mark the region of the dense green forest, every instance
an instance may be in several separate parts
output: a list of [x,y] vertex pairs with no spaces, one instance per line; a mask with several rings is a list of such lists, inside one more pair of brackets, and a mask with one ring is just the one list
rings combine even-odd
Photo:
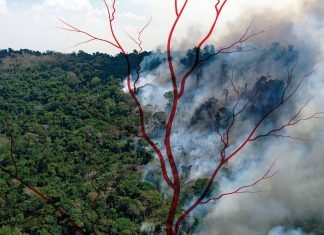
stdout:
[[[1,168],[0,175],[0,234],[73,234],[77,233],[66,217],[60,215],[54,208],[62,208],[71,219],[88,233],[95,234],[140,234],[142,222],[155,223],[157,233],[165,219],[167,207],[156,186],[152,184],[141,182],[143,168],[152,158],[152,154],[145,148],[145,144],[135,138],[138,121],[134,105],[131,100],[121,89],[122,80],[125,74],[125,62],[122,55],[112,56],[100,53],[90,54],[83,52],[68,54],[62,54],[49,51],[45,53],[24,50],[16,51],[9,49],[0,51],[0,164]],[[50,198],[47,203],[26,186],[34,186]],[[135,51],[130,54],[131,63],[137,67],[141,56]],[[22,183],[14,177],[17,169],[17,177],[25,182]]]
[[[145,143],[138,138],[138,114],[132,99],[122,91],[123,81],[126,74],[126,65],[122,53],[115,56],[99,53],[89,54],[82,51],[70,54],[63,54],[50,51],[42,53],[25,49],[17,51],[9,49],[0,51],[0,235],[33,234],[37,235],[56,234],[81,234],[71,221],[81,228],[87,234],[133,235],[147,233],[142,231],[141,227],[145,226],[155,234],[163,234],[163,229],[168,210],[169,199],[159,191],[159,185],[142,181],[144,168],[153,158],[153,154]],[[323,234],[322,222],[315,216],[306,220],[292,219],[283,223],[288,227],[297,227],[316,234]],[[209,180],[205,178],[201,178],[186,185],[179,203],[184,205],[191,197],[199,195]],[[137,68],[142,58],[150,53],[139,54],[135,51],[128,55],[133,68]],[[202,218],[194,218],[192,225],[184,225],[183,231],[187,230],[192,232],[199,223]],[[48,197],[47,201],[43,199],[27,186],[32,186]],[[182,60],[183,65],[189,64],[193,52],[189,50],[186,58]],[[152,60],[149,69],[153,69],[162,61]],[[63,216],[59,210],[65,211]]]

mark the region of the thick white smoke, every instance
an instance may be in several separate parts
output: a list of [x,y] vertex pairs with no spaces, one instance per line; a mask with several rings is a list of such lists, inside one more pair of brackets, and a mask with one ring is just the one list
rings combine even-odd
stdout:
[[[324,3],[319,1],[301,1],[299,6],[303,6],[303,12],[298,12],[298,17],[293,17],[286,12],[272,22],[281,25],[259,39],[257,44],[246,44],[242,48],[257,45],[258,50],[248,53],[243,53],[221,56],[204,66],[189,78],[186,91],[180,102],[171,138],[172,145],[178,168],[183,178],[183,187],[189,187],[197,179],[209,176],[219,160],[219,152],[222,146],[215,128],[213,117],[218,117],[226,124],[226,110],[231,110],[235,102],[235,96],[229,80],[233,70],[234,79],[240,90],[246,94],[239,107],[247,101],[263,75],[267,81],[274,81],[270,88],[279,81],[285,82],[287,78],[287,69],[297,63],[294,75],[295,82],[305,74],[318,67],[294,98],[293,102],[273,116],[265,125],[263,132],[280,124],[293,116],[296,111],[309,97],[315,97],[305,111],[305,115],[323,110],[324,91],[322,62],[323,56],[323,46],[318,39],[323,33],[323,25],[319,23],[323,19]],[[323,158],[324,125],[322,120],[311,120],[289,129],[284,133],[305,140],[299,141],[271,137],[256,143],[251,144],[237,155],[227,166],[230,172],[222,174],[216,179],[220,186],[214,193],[229,192],[253,182],[262,176],[274,159],[278,159],[274,170],[279,169],[279,174],[261,183],[252,190],[259,193],[237,195],[226,197],[215,203],[203,206],[191,216],[201,217],[202,223],[193,232],[202,235],[225,235],[230,234],[249,235],[253,234],[286,235],[305,234],[301,227],[305,226],[316,235],[317,227],[324,224],[324,188],[324,156]],[[172,98],[168,92],[172,90],[164,53],[154,53],[142,62],[142,68],[146,68],[154,61],[160,61],[157,68],[143,72],[139,84],[138,96],[147,112],[147,129],[154,140],[163,149],[164,122],[167,118]],[[247,110],[246,114],[238,118],[232,132],[232,143],[235,147],[243,139],[254,124],[260,110]],[[144,179],[153,182],[161,182],[159,165],[157,160],[146,168]],[[186,52],[177,51],[173,53],[176,72],[181,75],[186,68],[186,64],[180,59],[185,57]],[[275,99],[279,88],[264,92],[265,99]],[[266,23],[271,26],[271,18],[264,14],[262,19],[256,23],[256,27]],[[268,100],[261,100],[260,107],[272,102]],[[309,224],[315,218],[317,222],[310,229]],[[167,191],[163,182],[160,186],[162,191]],[[229,41],[235,40],[237,36],[228,36]],[[186,202],[185,209],[194,199],[192,198]],[[270,43],[283,41],[282,45]],[[263,16],[260,12],[256,12],[257,17]],[[221,111],[223,107],[228,107],[225,111]]]
[[309,234],[308,233],[304,233],[301,229],[287,230],[283,227],[282,226],[278,226],[278,227],[273,228],[269,233],[268,235],[313,235],[313,233]]
[[[299,229],[286,230],[277,226],[284,224],[291,228],[300,225],[305,226],[315,234],[322,234],[324,221],[324,202],[323,198],[324,192],[324,160],[323,156],[324,126],[322,121],[310,121],[292,129],[293,135],[307,140],[301,143],[281,141],[268,141],[262,148],[262,161],[240,169],[235,182],[224,181],[224,191],[232,189],[238,186],[237,182],[252,182],[260,173],[273,158],[279,158],[277,165],[281,172],[270,180],[259,185],[257,189],[261,193],[250,195],[243,195],[227,198],[208,208],[209,212],[200,229],[199,235],[207,235],[238,234],[242,235],[259,234],[309,234]],[[308,113],[323,111],[324,87],[323,74],[324,70],[322,65],[324,45],[318,39],[324,36],[323,24],[324,6],[323,1],[303,1],[303,14],[299,14],[296,22],[290,22],[288,17],[293,17],[289,14],[281,19],[284,30],[288,24],[291,31],[283,31],[278,34],[272,35],[269,40],[287,41],[288,38],[293,45],[296,41],[302,51],[301,58],[309,52],[312,57],[318,60],[317,71],[307,83],[297,97],[300,102],[308,96],[314,96],[313,104],[308,109]],[[256,147],[251,146],[244,157],[254,156],[259,153]],[[305,59],[304,63],[310,61]]]

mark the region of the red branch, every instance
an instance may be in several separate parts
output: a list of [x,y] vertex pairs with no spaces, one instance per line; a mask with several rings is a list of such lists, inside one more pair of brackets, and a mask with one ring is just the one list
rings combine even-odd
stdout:
[[[185,88],[186,82],[186,81],[194,71],[199,64],[200,62],[200,51],[202,47],[205,43],[210,37],[214,31],[219,18],[221,12],[223,8],[227,2],[227,0],[224,0],[222,4],[220,0],[218,0],[215,6],[215,17],[213,22],[208,32],[198,44],[196,47],[196,54],[195,61],[191,67],[185,74],[180,81],[181,81],[181,87],[178,96],[179,99],[183,96]],[[170,34],[172,38],[173,29]],[[176,23],[179,19],[179,16],[176,21]],[[168,52],[170,50],[169,46],[168,48]]]
[[271,130],[264,134],[257,135],[256,137],[250,138],[250,141],[256,141],[257,139],[269,136],[282,137],[291,138],[289,139],[298,140],[302,140],[302,139],[289,136],[285,136],[280,134],[274,133],[280,131],[288,127],[294,126],[300,122],[305,121],[307,121],[313,119],[319,119],[323,118],[324,120],[324,117],[318,115],[324,115],[324,112],[318,112],[311,115],[307,117],[303,118],[296,119],[301,113],[308,105],[310,102],[310,100],[308,100],[298,111],[286,124],[284,124],[278,128],[274,129]]
[[[203,200],[208,194],[216,177],[223,166],[230,160],[234,157],[250,142],[256,141],[253,136],[260,127],[269,116],[280,109],[284,104],[294,96],[304,80],[310,76],[313,73],[311,72],[304,75],[300,80],[295,87],[287,97],[284,96],[284,94],[288,88],[291,84],[289,81],[283,91],[283,98],[279,103],[275,105],[259,119],[259,120],[239,146],[234,149],[231,153],[221,160],[211,176],[207,185],[204,191],[200,197],[185,211],[182,214],[179,218],[176,223],[176,230],[179,230],[180,225],[187,216],[199,205],[203,202]],[[293,123],[294,125],[303,120],[309,120],[316,117],[316,115],[321,113],[317,113],[307,118],[299,119]],[[303,108],[301,108],[294,117],[295,119],[299,114]],[[292,138],[294,137],[289,137]]]
[[249,34],[250,31],[253,25],[253,20],[246,29],[246,30],[242,36],[236,41],[229,45],[230,46],[223,47],[216,52],[203,59],[200,60],[199,63],[202,63],[207,61],[216,56],[220,54],[227,54],[239,52],[249,52],[253,50],[255,50],[255,48],[254,48],[244,51],[237,50],[233,51],[227,51],[230,50],[236,46],[245,42],[252,38],[269,31],[270,30],[261,30],[255,33],[253,33]]
[[69,24],[63,20],[59,18],[58,19],[68,28],[62,27],[57,27],[59,28],[68,31],[73,32],[80,33],[87,36],[91,38],[91,39],[77,44],[74,46],[76,46],[87,43],[93,41],[99,41],[110,44],[118,49],[119,49],[119,46],[112,42],[108,40],[104,39],[94,36],[91,34],[81,30],[80,29]]
[[[142,58],[142,54],[141,53],[143,52],[142,43],[142,38],[141,40],[142,34],[147,27],[148,27],[151,22],[152,18],[150,18],[150,19],[146,25],[140,30],[138,31],[138,35],[137,39],[136,39],[126,32],[125,32],[132,41],[137,45],[139,50],[138,53],[140,54],[139,58],[139,62],[141,62]],[[136,85],[140,78],[140,65],[139,65],[137,70],[136,71],[136,78],[133,84],[133,89],[136,93],[137,89]]]
[[178,0],[174,0],[175,8],[175,12],[176,16],[179,16],[178,5]]
[[255,93],[253,97],[246,102],[241,109],[237,112],[236,113],[236,109],[241,100],[241,95],[239,90],[235,85],[233,81],[233,76],[234,78],[233,71],[232,73],[231,84],[235,94],[236,94],[237,98],[237,99],[232,111],[232,120],[228,127],[227,126],[226,130],[224,134],[221,134],[219,128],[217,128],[217,132],[220,137],[221,135],[221,142],[223,143],[223,147],[220,153],[221,157],[221,160],[225,160],[225,151],[231,146],[230,135],[231,130],[233,127],[235,123],[235,118],[241,114],[248,106],[256,97],[258,93]]
[[[138,109],[139,113],[140,120],[140,124],[142,136],[153,149],[155,151],[159,158],[163,177],[167,184],[171,187],[173,187],[173,184],[169,177],[167,172],[164,158],[162,153],[155,143],[151,140],[146,131],[145,124],[144,115],[144,111],[141,105],[141,104],[137,98],[134,91],[131,86],[131,71],[130,62],[128,56],[126,52],[120,43],[115,33],[113,22],[115,19],[114,14],[116,11],[115,6],[116,0],[113,1],[113,12],[111,15],[110,11],[109,6],[106,0],[103,0],[103,1],[105,5],[109,21],[109,28],[112,34],[114,41],[113,45],[117,45],[117,48],[121,51],[125,58],[127,65],[127,85],[129,92],[135,103]],[[144,27],[143,31],[146,28]]]
[[201,201],[200,204],[206,204],[212,201],[216,201],[226,196],[237,194],[256,193],[258,192],[254,191],[241,191],[252,187],[253,187],[257,185],[261,182],[265,180],[269,179],[276,175],[278,172],[279,171],[273,172],[275,173],[270,174],[275,163],[275,160],[270,166],[263,176],[254,182],[248,185],[242,186],[231,192],[224,193],[216,197],[210,198],[205,201]]
[[[290,87],[293,73],[293,69],[289,70],[287,82],[283,92],[281,101],[264,114],[250,131],[245,139],[229,154],[225,152],[231,144],[231,130],[235,122],[235,118],[243,112],[254,99],[257,94],[251,99],[247,101],[239,111],[236,110],[241,100],[239,89],[236,88],[232,79],[232,87],[237,96],[237,100],[232,112],[232,120],[230,124],[226,129],[223,135],[217,126],[216,130],[219,135],[224,146],[221,151],[221,158],[209,179],[207,186],[198,199],[176,219],[175,217],[179,204],[181,185],[179,174],[173,153],[171,141],[171,135],[174,122],[180,99],[184,94],[187,80],[193,73],[200,63],[204,62],[212,57],[223,53],[225,54],[239,52],[239,50],[231,50],[236,46],[266,31],[265,29],[255,33],[250,33],[252,21],[240,38],[228,46],[221,48],[215,53],[204,59],[199,58],[201,49],[213,33],[217,24],[222,11],[228,0],[217,0],[214,6],[215,10],[213,21],[206,33],[196,45],[195,60],[183,76],[178,77],[175,71],[171,53],[173,37],[179,22],[187,6],[188,0],[184,0],[183,4],[180,8],[178,0],[174,0],[175,19],[170,29],[167,40],[167,59],[171,82],[172,83],[173,99],[164,137],[165,157],[160,148],[156,145],[146,132],[143,108],[139,100],[136,96],[136,85],[140,76],[138,69],[135,82],[132,85],[131,72],[131,67],[128,55],[120,43],[115,31],[113,23],[115,20],[116,7],[115,9],[116,0],[113,0],[111,11],[107,0],[103,0],[107,12],[108,20],[108,26],[114,39],[110,41],[96,37],[69,24],[62,20],[60,21],[68,27],[63,30],[84,34],[89,37],[89,40],[79,44],[95,41],[100,41],[108,44],[118,49],[124,55],[127,65],[127,84],[128,90],[137,107],[139,114],[141,137],[153,148],[159,159],[163,178],[172,191],[172,198],[166,223],[166,231],[167,235],[174,235],[178,234],[181,224],[185,219],[196,207],[209,201],[217,200],[227,195],[243,193],[254,193],[247,191],[241,191],[254,186],[266,179],[271,178],[274,174],[270,175],[271,167],[260,179],[249,185],[243,186],[232,192],[222,194],[220,196],[205,200],[217,175],[225,164],[235,156],[250,142],[252,142],[261,137],[261,135],[254,137],[255,133],[257,132],[268,117],[282,107],[297,91],[304,80],[311,75],[312,72],[304,75],[295,88],[293,88],[289,95],[286,94]],[[296,115],[286,125],[294,125],[302,121],[318,118],[321,113],[317,113],[309,117],[297,119],[303,108],[302,107]],[[142,44],[141,35],[149,23],[137,34],[139,34],[137,39],[127,34],[130,38],[139,48],[142,53]],[[277,129],[274,129],[266,135],[271,136],[282,137],[284,136],[276,133]],[[169,165],[171,170],[171,175],[167,172],[166,161]],[[180,86],[178,88],[178,81]],[[283,125],[282,129],[286,126]]]

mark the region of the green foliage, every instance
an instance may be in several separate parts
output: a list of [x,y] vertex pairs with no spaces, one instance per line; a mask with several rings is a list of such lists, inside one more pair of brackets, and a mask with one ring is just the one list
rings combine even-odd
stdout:
[[209,178],[199,178],[201,179],[197,179],[192,187],[193,193],[194,195],[199,196],[204,190],[206,188],[209,181]]
[[[190,182],[186,185],[182,194],[181,195],[180,201],[182,205],[186,203],[190,200],[195,196],[197,197],[201,195],[204,191],[208,184],[209,180],[209,178],[200,178],[198,179]],[[206,198],[210,197],[212,192],[213,195],[217,194],[218,190],[218,183],[217,181],[213,183],[209,192],[206,196]]]
[[5,226],[4,226],[0,228],[0,235],[23,235],[26,233],[22,233],[20,232],[15,229]]
[[[144,150],[143,143],[136,141],[128,131],[137,132],[138,120],[132,100],[121,90],[122,79],[125,74],[125,65],[121,54],[115,57],[98,53],[90,55],[83,52],[67,55],[50,52],[43,54],[26,50],[16,51],[0,52],[0,165],[14,173],[14,166],[10,156],[10,143],[8,137],[8,130],[3,123],[7,123],[14,136],[14,154],[18,167],[19,177],[24,179],[27,183],[36,187],[50,197],[51,201],[65,210],[75,222],[91,232],[91,221],[97,220],[97,212],[100,216],[95,228],[99,234],[139,234],[142,221],[156,222],[159,226],[164,221],[166,213],[163,201],[155,185],[141,182],[142,169],[152,158],[151,154]],[[32,191],[0,171],[0,234],[73,234],[73,231],[64,218],[60,218],[51,206],[38,198]],[[132,64],[139,59],[136,52],[131,55]]]

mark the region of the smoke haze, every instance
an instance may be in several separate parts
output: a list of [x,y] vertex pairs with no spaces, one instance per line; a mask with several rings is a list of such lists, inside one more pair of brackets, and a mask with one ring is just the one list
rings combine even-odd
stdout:
[[[324,35],[323,27],[324,1],[299,1],[297,8],[276,12],[274,8],[266,12],[250,11],[247,19],[241,16],[240,20],[248,22],[255,16],[253,28],[262,29],[275,25],[270,31],[251,41],[240,46],[240,50],[253,51],[222,55],[209,61],[198,69],[188,80],[185,94],[181,99],[171,138],[175,159],[182,178],[182,186],[190,188],[197,179],[208,178],[219,160],[219,153],[222,146],[216,128],[223,130],[228,126],[231,119],[231,111],[236,101],[234,92],[230,82],[232,75],[236,86],[243,93],[238,110],[258,92],[254,100],[244,113],[237,118],[231,132],[232,146],[237,146],[244,138],[259,118],[278,102],[287,79],[287,70],[296,65],[293,75],[293,88],[306,73],[316,70],[304,84],[291,102],[271,116],[259,132],[261,134],[281,125],[295,114],[308,98],[313,97],[311,104],[304,111],[304,116],[323,111],[324,90],[323,69],[322,63],[324,46],[320,40]],[[324,126],[322,120],[312,120],[287,129],[282,134],[296,137],[305,141],[293,140],[271,137],[252,143],[242,151],[226,166],[227,170],[221,173],[216,180],[218,185],[212,193],[215,196],[225,192],[231,192],[239,187],[256,181],[266,172],[272,162],[277,159],[275,170],[279,170],[278,174],[252,188],[259,193],[237,195],[226,197],[217,202],[202,206],[191,215],[187,222],[196,217],[203,221],[193,230],[194,234],[207,235],[225,235],[230,234],[249,235],[253,234],[286,235],[320,234],[324,225],[324,160],[323,156]],[[147,113],[146,127],[151,136],[163,150],[163,135],[172,100],[171,87],[166,60],[166,55],[162,52],[156,52],[145,58],[141,66],[144,71],[138,85],[138,95]],[[181,75],[192,62],[192,52],[181,50],[190,47],[195,40],[194,36],[186,43],[178,43],[179,50],[172,53],[177,75]],[[161,179],[158,160],[147,167],[143,179],[158,184],[161,191],[168,193],[168,189]],[[228,34],[223,37],[227,43],[235,41],[243,30],[234,25],[232,34]],[[207,55],[213,53],[219,46],[208,46],[203,52]],[[185,199],[184,208],[189,207],[197,195]],[[156,67],[147,70],[154,62]]]

